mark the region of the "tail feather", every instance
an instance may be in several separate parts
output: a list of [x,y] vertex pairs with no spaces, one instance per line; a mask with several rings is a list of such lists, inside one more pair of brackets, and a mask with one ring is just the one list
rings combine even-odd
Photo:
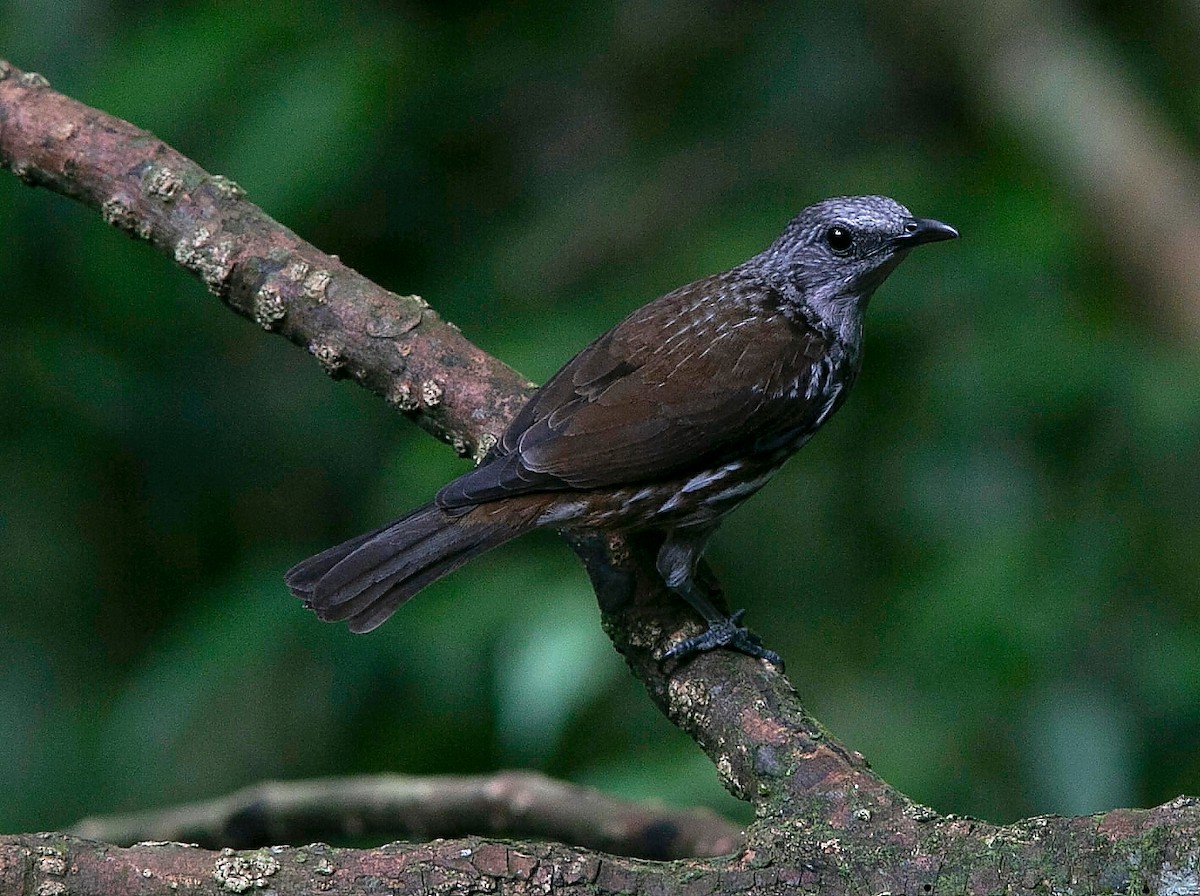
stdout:
[[451,516],[432,503],[384,527],[331,548],[294,566],[284,577],[289,589],[325,621],[348,620],[352,632],[367,632],[381,624],[418,591],[462,565],[470,559],[526,531],[530,526],[517,514],[495,512],[495,508],[480,508]]
[[402,556],[392,556],[393,562],[374,564],[360,577],[337,586],[335,590],[325,591],[325,581],[318,590],[321,595],[314,607],[324,621],[348,621],[353,632],[365,632],[377,627],[408,599],[429,584],[446,575],[479,553],[499,543],[460,539],[447,553],[429,554],[429,544],[415,545]]
[[322,577],[355,550],[396,523],[391,523],[386,526],[363,534],[312,556],[296,564],[285,573],[285,583],[295,596],[300,597],[306,600]]

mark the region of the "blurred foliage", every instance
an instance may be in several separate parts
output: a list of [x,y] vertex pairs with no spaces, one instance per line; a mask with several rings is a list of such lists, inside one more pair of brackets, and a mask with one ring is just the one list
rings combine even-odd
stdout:
[[[841,415],[717,535],[710,557],[815,712],[894,784],[937,809],[1000,819],[1155,803],[1200,788],[1200,550],[1200,356],[1167,338],[1101,249],[1078,201],[998,125],[968,107],[930,35],[862,3],[538,3],[126,2],[21,0],[0,6],[0,52],[72,96],[141,125],[245,188],[272,216],[392,289],[422,294],[480,344],[539,380],[630,309],[676,285],[736,263],[764,246],[803,204],[837,193],[882,192],[960,227],[964,238],[913,257],[882,289],[869,314],[866,370]],[[0,829],[54,829],[85,815],[211,796],[256,780],[370,771],[479,772],[520,765],[636,796],[711,805],[746,819],[699,751],[656,712],[605,640],[584,575],[556,537],[539,532],[433,586],[380,632],[361,638],[319,623],[288,596],[279,578],[289,563],[424,501],[464,464],[361,390],[328,380],[305,354],[230,314],[167,259],[105,226],[97,214],[0,176],[0,296],[3,302],[0,451],[0,627]],[[1194,80],[1172,80],[1152,47],[1191,26],[1133,4],[1099,3],[1078,11],[1117,38],[1144,37],[1125,60],[1170,115],[1195,123]]]

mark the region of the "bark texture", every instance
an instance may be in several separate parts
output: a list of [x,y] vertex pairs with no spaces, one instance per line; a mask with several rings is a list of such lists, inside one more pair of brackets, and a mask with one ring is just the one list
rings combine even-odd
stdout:
[[[724,857],[651,861],[550,842],[500,842],[474,837],[355,850],[315,846],[212,851],[170,842],[117,847],[62,833],[0,837],[0,893],[62,894],[217,892],[269,887],[275,892],[604,893],[1200,893],[1200,805],[1185,797],[1151,810],[1120,810],[1081,818],[1036,818],[1003,827],[946,815],[916,804],[875,775],[861,755],[840,744],[806,712],[785,676],[767,663],[721,650],[668,666],[656,659],[663,646],[700,625],[661,585],[653,570],[653,544],[597,537],[572,541],[595,585],[607,632],[660,709],[703,747],[729,791],[753,804],[757,819]],[[209,174],[146,132],[54,92],[43,78],[0,61],[0,163],[25,181],[79,200],[131,235],[150,242],[197,276],[231,308],[306,348],[331,375],[354,377],[466,455],[486,449],[527,397],[530,383],[472,345],[417,297],[390,294],[305,242],[254,207],[230,180]]]

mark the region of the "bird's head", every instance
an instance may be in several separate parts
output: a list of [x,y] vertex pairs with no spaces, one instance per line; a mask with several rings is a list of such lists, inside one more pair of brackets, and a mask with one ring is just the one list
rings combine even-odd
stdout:
[[810,206],[795,217],[771,247],[754,260],[763,267],[762,273],[772,280],[790,285],[789,294],[799,297],[807,308],[836,330],[844,332],[848,325],[861,326],[861,315],[872,293],[912,248],[930,242],[956,238],[959,233],[952,227],[937,220],[914,217],[902,204],[881,195],[832,198]]

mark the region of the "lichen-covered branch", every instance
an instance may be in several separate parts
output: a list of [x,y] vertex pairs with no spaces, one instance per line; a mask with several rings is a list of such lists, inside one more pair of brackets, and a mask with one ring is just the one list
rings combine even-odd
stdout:
[[1198,887],[1195,831],[1200,827],[1200,806],[1183,799],[1149,811],[1118,810],[1090,818],[1036,818],[1000,829],[965,818],[923,821],[916,845],[886,837],[862,839],[858,834],[872,825],[868,818],[840,830],[791,820],[758,827],[760,841],[731,857],[659,862],[620,857],[562,844],[501,842],[475,837],[419,843],[393,843],[373,849],[336,849],[324,844],[213,851],[179,843],[155,842],[119,847],[65,834],[28,834],[0,838],[0,894],[96,894],[100,896],[142,896],[146,894],[219,894],[269,888],[273,893],[371,894],[375,893],[616,894],[823,894],[1007,894],[1052,893],[1107,894],[1194,893]]
[[679,892],[689,875],[711,873],[705,860],[688,863],[663,863],[613,857],[582,849],[552,844],[515,844],[474,838],[425,844],[395,843],[368,850],[336,849],[320,843],[299,847],[275,847],[239,852],[233,850],[209,851],[181,843],[151,842],[119,847],[62,834],[32,834],[0,839],[0,894],[111,894],[115,896],[149,896],[153,894],[222,894],[266,891],[277,894],[495,893],[500,894]]
[[[727,788],[753,805],[758,816],[740,847],[727,857],[667,862],[617,858],[579,847],[466,839],[356,851],[319,847],[214,853],[173,844],[120,848],[60,835],[0,837],[0,894],[215,892],[269,886],[278,893],[307,892],[711,892],[934,893],[945,892],[1192,892],[1200,888],[1200,806],[1184,798],[1150,811],[1118,810],[1096,817],[1034,819],[1003,827],[940,815],[907,799],[873,774],[863,757],[838,743],[804,709],[786,678],[767,663],[720,650],[667,666],[657,659],[664,645],[700,623],[664,591],[651,563],[655,545],[641,539],[578,537],[570,539],[595,584],[606,630],[659,707],[706,750]],[[486,448],[529,394],[528,382],[472,345],[421,300],[387,293],[269,219],[228,180],[210,175],[153,136],[52,91],[42,78],[0,61],[0,163],[32,185],[47,187],[99,210],[109,222],[161,249],[242,315],[308,349],[330,374],[354,377],[467,455]]]
[[0,163],[30,185],[45,187],[98,210],[107,222],[165,252],[237,312],[305,348],[334,377],[352,377],[466,455],[485,450],[527,398],[532,385],[501,362],[478,349],[417,296],[392,294],[303,240],[252,204],[233,180],[211,174],[146,131],[54,92],[40,74],[22,72],[0,59]]

